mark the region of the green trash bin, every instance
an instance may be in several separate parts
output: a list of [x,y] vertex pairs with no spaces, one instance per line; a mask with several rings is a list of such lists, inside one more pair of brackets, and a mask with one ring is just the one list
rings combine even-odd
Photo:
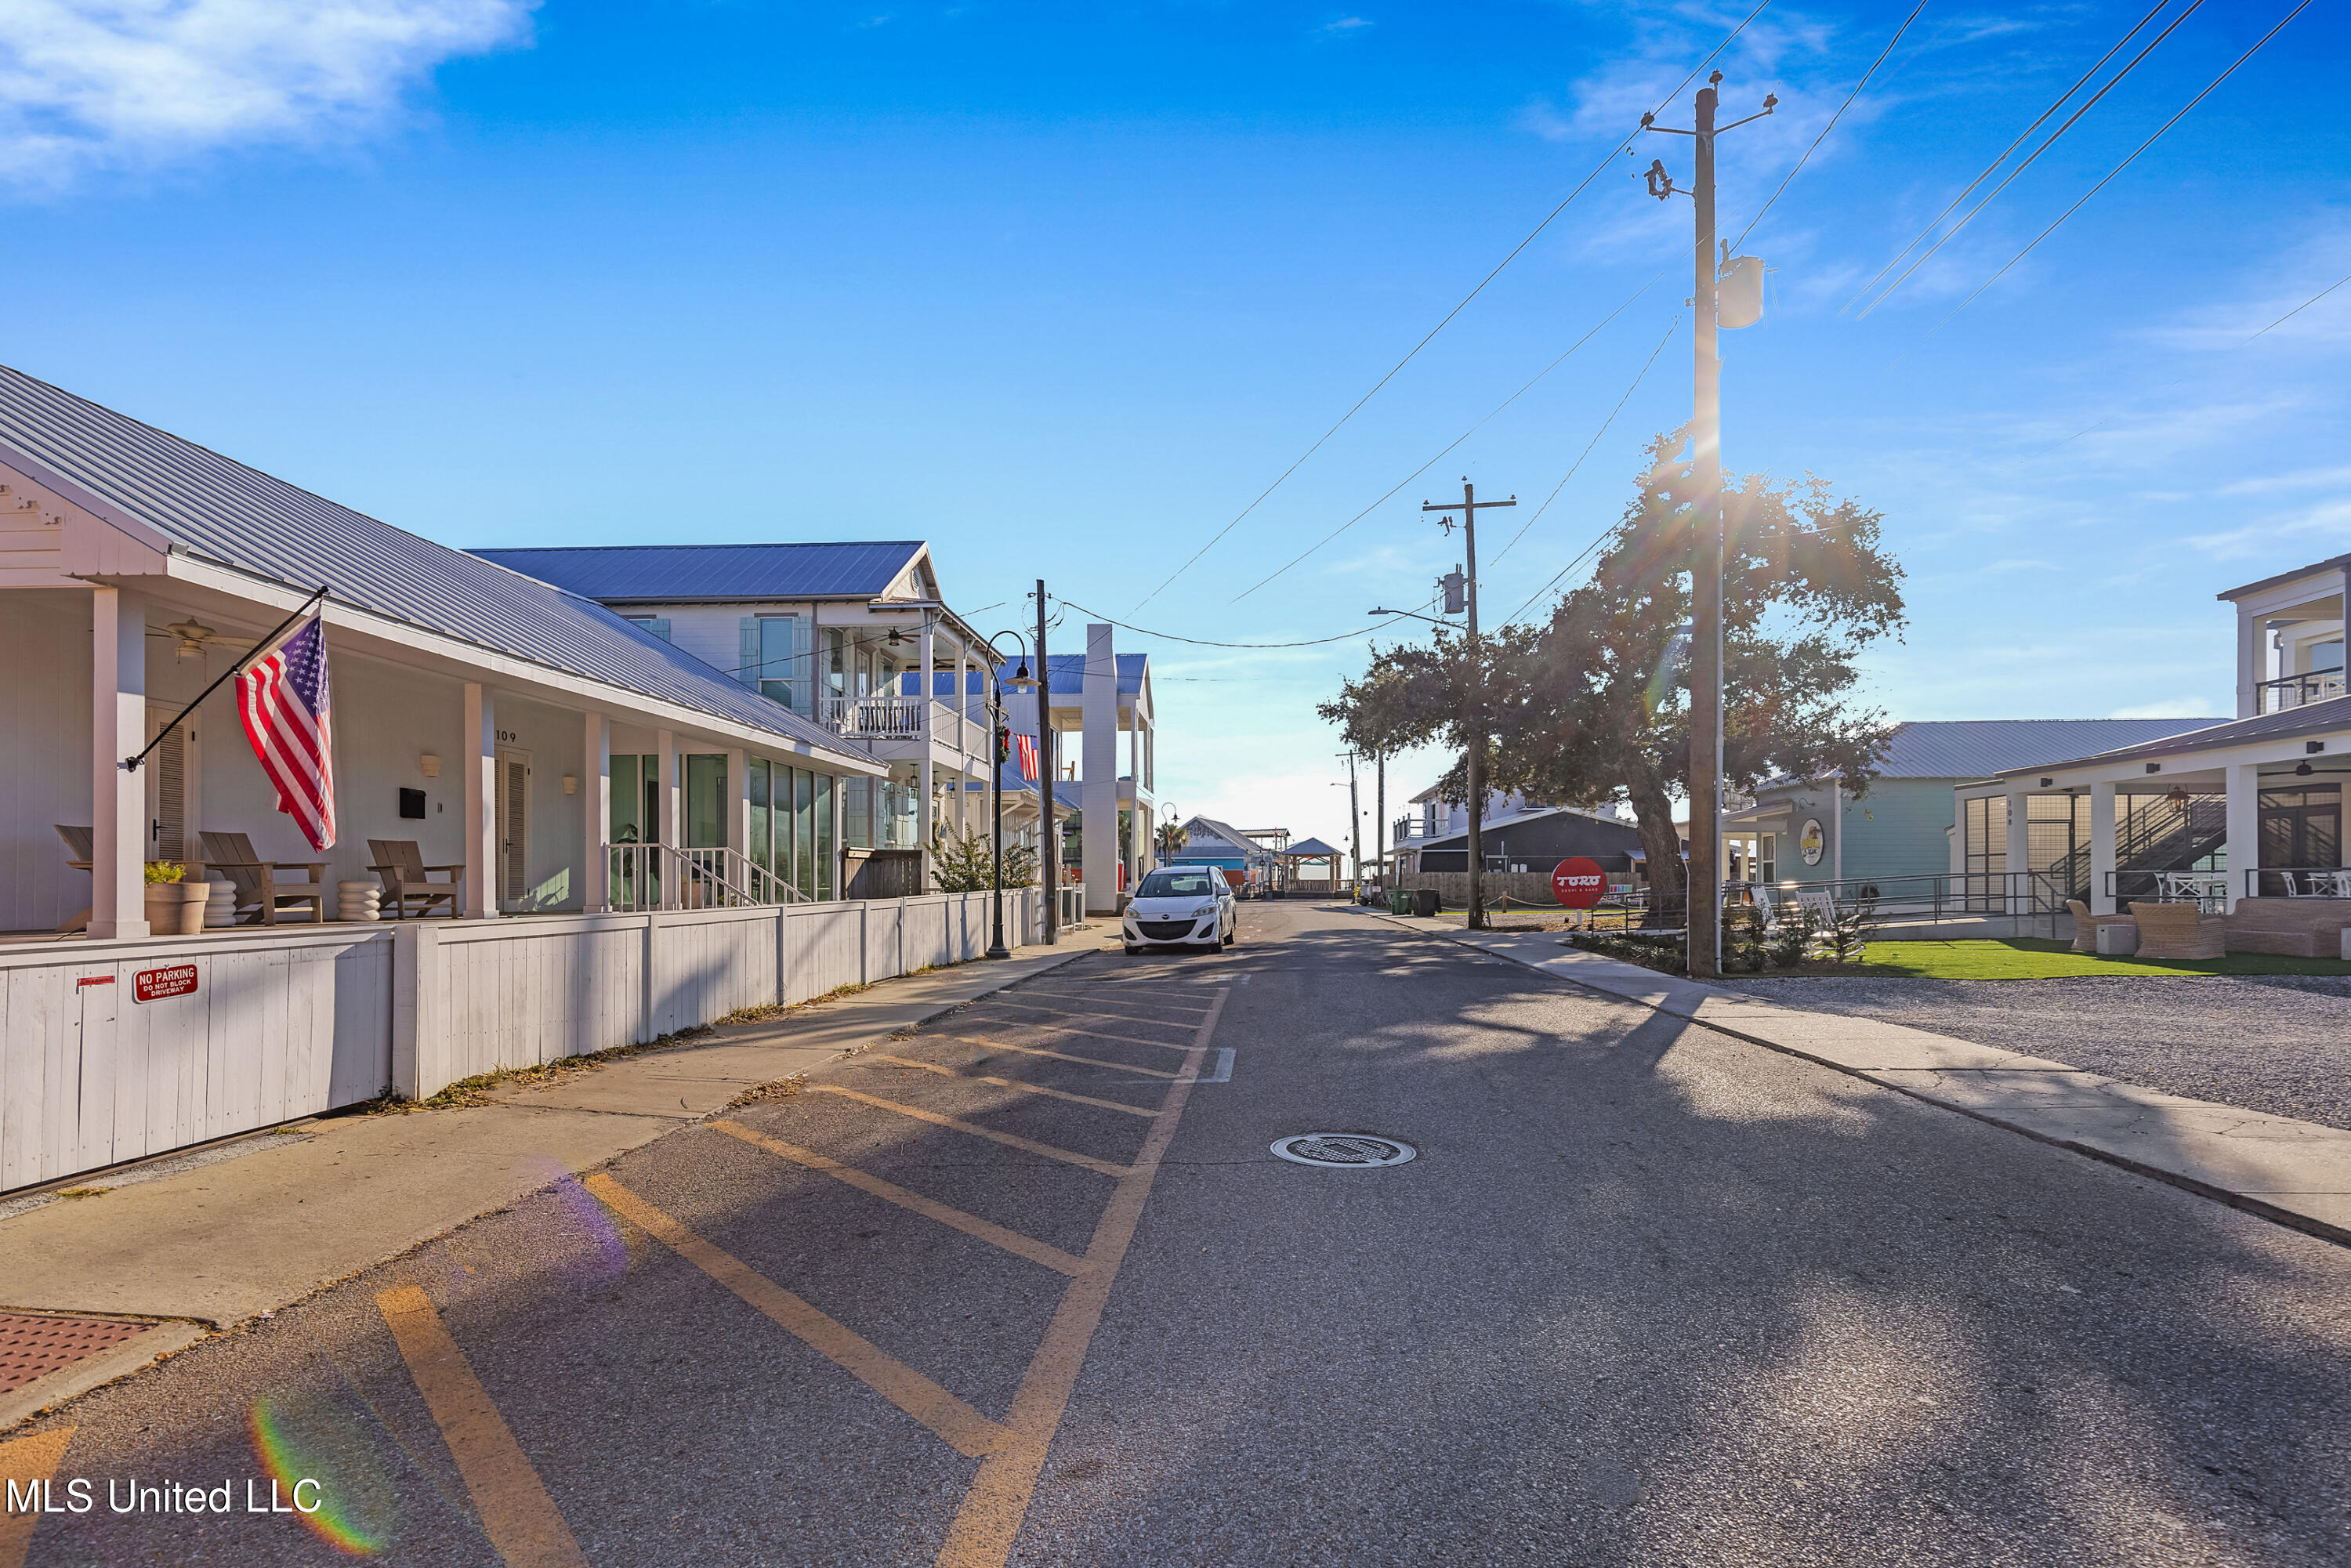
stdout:
[[1408,915],[1412,914],[1412,894],[1410,889],[1396,888],[1389,890],[1387,899],[1389,912],[1397,915]]

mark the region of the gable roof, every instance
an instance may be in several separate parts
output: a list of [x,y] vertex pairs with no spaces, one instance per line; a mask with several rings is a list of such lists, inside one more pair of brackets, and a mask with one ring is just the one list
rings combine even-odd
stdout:
[[876,598],[889,590],[925,549],[923,541],[768,542],[738,544],[476,549],[473,554],[590,598],[606,601],[731,601],[822,598]]
[[2055,760],[2043,760],[1998,770],[2001,775],[2085,764],[2164,758],[2231,747],[2251,741],[2290,738],[2302,734],[2338,732],[2351,727],[2351,694],[2306,704],[2270,714],[2227,722],[2201,721],[2204,727],[2175,734],[2172,737]]
[[[2052,759],[2150,742],[2224,722],[2215,717],[2030,720],[1912,721],[1898,725],[1882,755],[1876,776],[1882,779],[1979,779],[2049,763]],[[1758,789],[1795,785],[1807,781],[1785,774],[1765,781]]]
[[[1081,696],[1088,653],[1048,653],[1049,691],[1055,695]],[[1121,697],[1138,695],[1149,663],[1147,653],[1113,653]],[[1020,662],[1008,661],[999,667],[1002,678],[1008,678]]]
[[0,367],[0,448],[21,456],[32,479],[55,475],[172,541],[172,549],[306,591],[325,584],[330,600],[551,670],[600,682],[842,755],[831,733],[622,620],[598,603],[374,519],[181,438],[5,367]]
[[1195,825],[1205,828],[1212,834],[1242,852],[1246,852],[1259,848],[1238,830],[1220,821],[1196,815],[1187,820],[1185,825],[1188,835]]
[[1310,837],[1292,844],[1286,852],[1289,857],[1316,859],[1344,856],[1343,852],[1317,838]]

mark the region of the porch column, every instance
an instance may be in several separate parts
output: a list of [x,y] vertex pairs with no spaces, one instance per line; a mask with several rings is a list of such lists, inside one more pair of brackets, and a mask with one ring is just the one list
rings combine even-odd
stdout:
[[115,588],[99,586],[93,589],[92,756],[92,895],[87,935],[92,937],[144,937],[151,934],[144,914],[145,792],[143,777],[119,766],[144,746],[146,643],[143,601]]
[[1113,627],[1094,622],[1087,626],[1087,651],[1082,674],[1080,801],[1085,912],[1112,914],[1117,912],[1118,820],[1117,751],[1119,706]]
[[2088,906],[2094,915],[2117,914],[2116,898],[2112,887],[2117,851],[2116,785],[2112,781],[2094,782],[2090,789],[2091,816],[2091,854]]
[[923,740],[918,783],[917,844],[921,857],[918,892],[929,892],[932,883],[935,777],[934,748],[940,737],[934,721],[936,714],[935,614],[927,609],[922,612],[918,655],[920,666],[920,733]]
[[729,792],[727,800],[726,842],[729,848],[747,857],[750,845],[750,806],[748,784],[748,752],[743,748],[731,748],[726,752]]
[[682,761],[677,749],[674,732],[666,728],[654,731],[659,759],[658,788],[659,841],[672,852],[661,858],[667,862],[661,869],[661,907],[674,909],[682,906],[676,853],[684,842]]
[[611,783],[610,725],[602,713],[590,710],[584,716],[583,766],[581,778],[582,841],[582,910],[586,913],[602,912],[609,907],[610,857],[603,846],[610,825]]
[[496,801],[496,738],[493,689],[475,682],[464,685],[464,735],[467,754],[460,758],[463,775],[465,915],[475,918],[495,918],[498,909]]
[[2018,874],[2030,872],[2029,793],[2022,789],[2011,789],[2005,794],[2007,814],[2004,864],[2008,875],[2006,908],[2011,915],[2029,914],[2032,908],[2027,882]]
[[2258,768],[2253,763],[2229,765],[2225,770],[2226,809],[2226,854],[2229,874],[2229,896],[2226,907],[2233,912],[2240,899],[2258,894],[2257,878],[2251,874],[2260,867]]
[[2254,716],[2258,714],[2259,696],[2258,685],[2267,675],[2266,628],[2263,617],[2241,609],[2238,613],[2238,655],[2237,716],[2241,718]]

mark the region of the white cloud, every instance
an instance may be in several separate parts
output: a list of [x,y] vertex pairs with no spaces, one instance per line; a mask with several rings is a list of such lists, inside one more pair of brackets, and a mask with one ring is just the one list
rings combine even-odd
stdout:
[[528,40],[535,0],[9,0],[0,6],[0,174],[21,184],[57,188],[91,168],[152,165],[227,146],[317,140],[380,124],[396,110],[402,93],[448,58]]
[[2181,696],[2165,700],[2117,708],[2107,716],[2121,719],[2142,718],[2179,718],[2210,716],[2221,711],[2218,706],[2197,696]]
[[1342,36],[1374,26],[1369,19],[1355,16],[1344,16],[1324,25],[1316,31],[1322,36]]

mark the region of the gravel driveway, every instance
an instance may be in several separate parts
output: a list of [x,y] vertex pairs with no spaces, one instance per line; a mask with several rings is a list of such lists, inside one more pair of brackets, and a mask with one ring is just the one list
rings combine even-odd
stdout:
[[2011,981],[1744,977],[1719,983],[1796,1008],[1850,1016],[1877,1018],[1999,1048],[2017,1050],[2169,1092],[2351,1129],[2351,977],[2068,978]]

